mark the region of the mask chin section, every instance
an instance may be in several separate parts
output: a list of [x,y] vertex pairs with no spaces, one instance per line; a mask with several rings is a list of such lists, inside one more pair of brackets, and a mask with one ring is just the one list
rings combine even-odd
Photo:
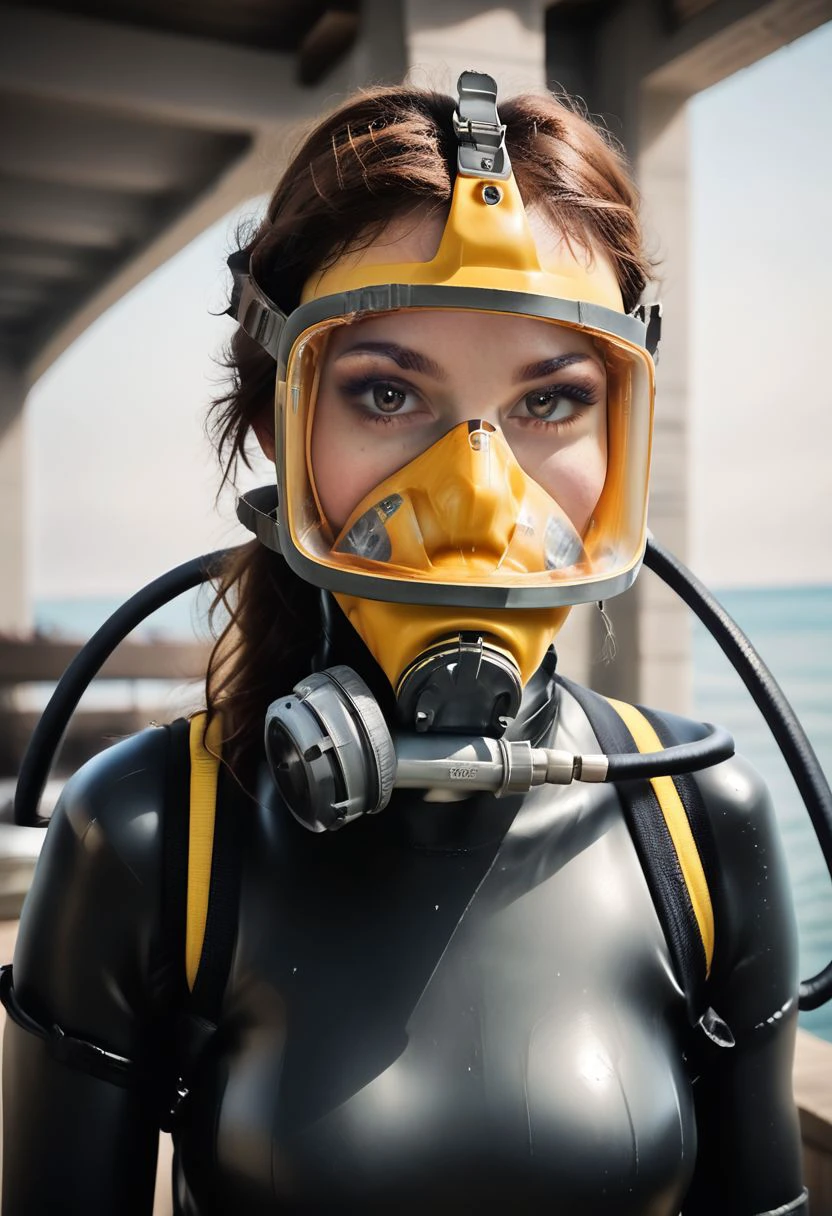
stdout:
[[486,641],[477,632],[462,632],[440,640],[418,655],[402,674],[396,693],[400,720],[405,729],[461,734],[478,734],[499,738],[518,711],[522,695],[522,684],[519,669],[507,653]]

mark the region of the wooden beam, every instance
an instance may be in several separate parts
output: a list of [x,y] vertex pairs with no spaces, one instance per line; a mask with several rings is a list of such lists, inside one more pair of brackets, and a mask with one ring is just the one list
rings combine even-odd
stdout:
[[[209,644],[197,642],[161,642],[145,643],[124,641],[107,660],[97,678],[126,680],[147,679],[184,680],[200,678],[205,674],[209,652]],[[56,682],[81,648],[77,643],[36,639],[21,641],[0,638],[0,686],[36,682]]]

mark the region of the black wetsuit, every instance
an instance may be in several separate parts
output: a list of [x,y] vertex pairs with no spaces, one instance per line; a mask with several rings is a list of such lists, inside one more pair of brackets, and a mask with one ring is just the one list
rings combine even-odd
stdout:
[[[428,803],[417,793],[398,792],[388,810],[334,834],[310,835],[289,816],[264,770],[259,797],[240,809],[241,862],[236,938],[219,1029],[176,1131],[175,1210],[189,1216],[236,1212],[537,1213],[558,1216],[744,1216],[771,1211],[806,1211],[790,1073],[796,1016],[796,947],[790,895],[768,796],[754,772],[738,758],[698,777],[715,832],[721,879],[713,891],[717,947],[708,999],[736,1037],[734,1048],[720,1048],[690,1027],[662,931],[613,786],[548,787],[511,800],[482,795],[457,804]],[[183,946],[162,929],[163,877],[161,814],[165,799],[166,731],[155,728],[117,745],[87,765],[68,785],[54,816],[20,926],[14,965],[15,999],[28,1016],[133,1060],[147,1083],[124,1087],[57,1061],[40,1038],[9,1021],[4,1062],[4,1215],[150,1213],[157,1138],[154,1077],[171,1041]],[[541,707],[539,686],[534,733],[571,752],[599,751],[583,711],[567,692]],[[679,737],[692,736],[694,725],[673,719]]]

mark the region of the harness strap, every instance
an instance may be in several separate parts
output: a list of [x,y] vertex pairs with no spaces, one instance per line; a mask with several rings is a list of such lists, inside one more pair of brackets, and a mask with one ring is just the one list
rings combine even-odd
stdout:
[[[650,777],[650,784],[658,802],[676,852],[704,948],[706,963],[706,975],[710,975],[714,948],[714,917],[707,881],[688,817],[673,778],[669,776]],[[639,753],[662,751],[662,743],[652,725],[639,709],[627,703],[608,698],[609,702],[620,716],[632,736]]]
[[177,1002],[186,1002],[187,988],[183,964],[187,917],[187,884],[183,880],[188,871],[188,847],[190,786],[189,741],[190,724],[187,719],[180,718],[166,726],[167,746],[163,825],[164,857],[162,895],[162,924],[164,928],[163,939],[166,967],[172,976]]
[[[187,907],[185,933],[185,969],[190,998],[186,1001],[188,1021],[197,1029],[195,1041],[209,1038],[219,1023],[224,992],[236,942],[241,866],[241,832],[249,809],[248,796],[221,760],[222,720],[217,715],[205,730],[205,712],[191,719],[189,733],[190,769],[189,797],[190,801],[187,854]],[[203,1046],[199,1044],[197,1054],[202,1054]]]
[[221,741],[221,721],[216,715],[205,727],[206,713],[199,713],[190,720],[189,742],[190,758],[190,808],[188,850],[185,960],[188,989],[193,991],[202,954],[209,906]]
[[236,941],[241,860],[241,824],[245,817],[246,796],[221,762],[222,720],[216,715],[206,727],[207,716],[204,712],[172,724],[165,820],[166,890],[164,906],[175,955],[171,961],[181,986],[180,1006],[172,1052],[176,1091],[160,1123],[168,1131],[180,1122],[192,1088],[198,1081],[205,1059],[217,1040],[223,999]]
[[[714,854],[706,811],[692,775],[617,782],[616,788],[687,1005],[690,1022],[697,1025],[708,1006],[705,989],[713,959],[715,940],[714,916],[707,875],[715,873],[712,862]],[[559,681],[582,707],[603,750],[609,754],[655,751],[676,742],[671,731],[658,715],[620,702],[613,702],[560,676]]]

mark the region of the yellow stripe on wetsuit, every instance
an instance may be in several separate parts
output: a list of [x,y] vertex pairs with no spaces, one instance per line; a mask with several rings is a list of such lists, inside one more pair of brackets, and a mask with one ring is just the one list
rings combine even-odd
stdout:
[[202,952],[208,911],[216,806],[217,787],[221,741],[221,719],[216,715],[205,730],[206,713],[199,713],[190,720],[190,800],[185,958],[188,987],[193,989]]
[[[706,962],[706,974],[710,974],[714,948],[714,916],[708,886],[688,817],[672,776],[650,777],[650,783],[660,807],[677,854],[703,944]],[[609,702],[622,719],[633,738],[640,753],[663,751],[663,745],[651,724],[638,709],[628,704],[609,698]]]

